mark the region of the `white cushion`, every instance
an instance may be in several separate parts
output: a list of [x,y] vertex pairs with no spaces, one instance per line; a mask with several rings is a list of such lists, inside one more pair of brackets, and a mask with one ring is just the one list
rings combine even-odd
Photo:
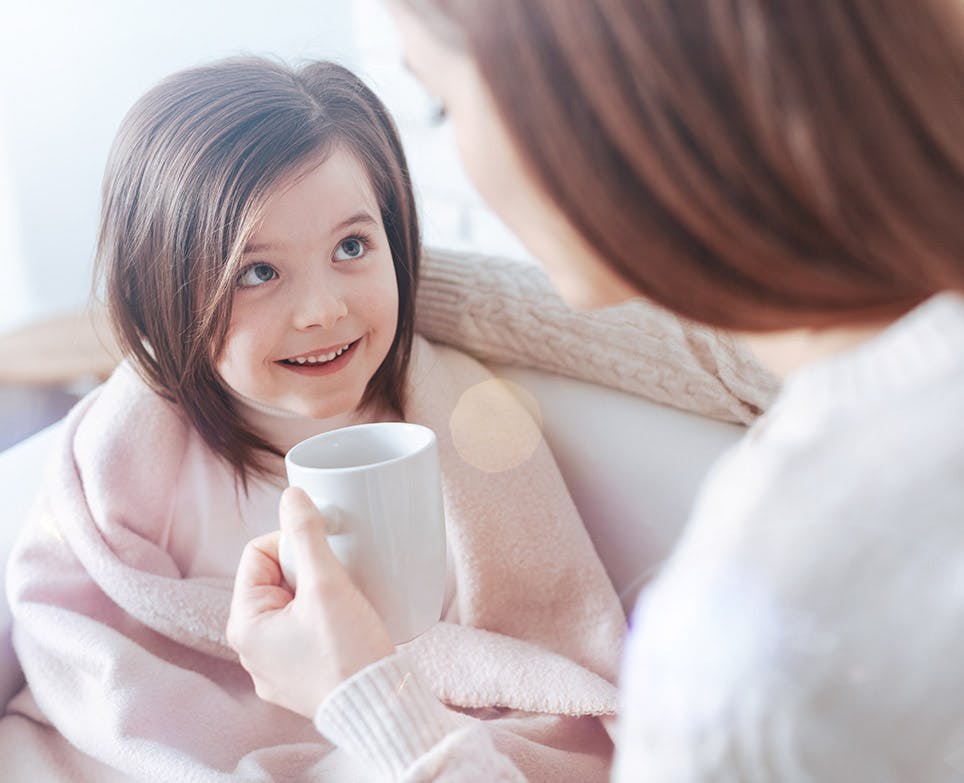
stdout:
[[543,431],[601,559],[627,612],[634,604],[638,592],[672,548],[688,516],[699,486],[712,461],[740,438],[745,429],[658,405],[623,392],[535,370],[493,366],[494,373],[524,386],[538,401],[543,419]]

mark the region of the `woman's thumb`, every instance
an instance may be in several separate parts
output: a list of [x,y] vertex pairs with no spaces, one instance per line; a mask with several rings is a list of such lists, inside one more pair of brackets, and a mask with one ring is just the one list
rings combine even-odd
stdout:
[[327,570],[341,567],[334,557],[326,538],[326,521],[306,493],[300,488],[289,487],[282,494],[279,513],[281,529],[288,548],[294,556],[294,564],[299,585],[313,581]]

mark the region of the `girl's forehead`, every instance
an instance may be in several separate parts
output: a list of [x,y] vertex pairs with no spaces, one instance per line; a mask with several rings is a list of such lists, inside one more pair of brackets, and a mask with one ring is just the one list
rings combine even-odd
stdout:
[[251,240],[260,241],[267,236],[280,242],[288,237],[332,233],[345,228],[348,223],[375,221],[380,223],[380,209],[368,172],[355,155],[342,147],[335,147],[326,157],[314,160],[281,179],[274,191],[268,197]]
[[281,177],[269,197],[268,206],[289,199],[297,199],[313,193],[326,192],[330,195],[345,194],[363,194],[374,202],[375,196],[371,183],[370,173],[355,153],[343,145],[336,145],[325,154],[313,157],[303,164],[295,166],[291,171]]

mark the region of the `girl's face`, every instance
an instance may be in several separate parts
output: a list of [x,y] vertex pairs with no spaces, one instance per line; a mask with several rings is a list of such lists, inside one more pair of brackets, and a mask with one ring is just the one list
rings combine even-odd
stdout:
[[215,366],[226,383],[238,393],[262,404],[320,420],[356,410],[371,378],[386,357],[394,340],[398,313],[398,292],[393,260],[375,195],[364,169],[347,150],[337,147],[325,161],[284,181],[269,201],[263,216],[247,245],[237,282],[227,340]]
[[501,118],[490,93],[471,58],[442,43],[401,0],[394,0],[389,5],[399,30],[407,64],[415,76],[440,102],[452,126],[461,157],[467,172],[480,194],[508,227],[544,265],[558,291],[572,307],[586,309],[614,304],[639,296],[636,290],[615,273],[583,239],[549,198],[540,189],[526,167]]

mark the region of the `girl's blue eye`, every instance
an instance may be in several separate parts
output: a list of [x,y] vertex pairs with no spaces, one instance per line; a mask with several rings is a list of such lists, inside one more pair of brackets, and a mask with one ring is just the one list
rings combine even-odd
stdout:
[[270,265],[263,263],[258,263],[250,266],[241,272],[238,278],[238,285],[241,287],[254,287],[269,282],[277,276],[277,272]]
[[360,237],[349,237],[340,243],[335,254],[335,260],[350,260],[359,258],[365,254],[366,249],[366,241]]

